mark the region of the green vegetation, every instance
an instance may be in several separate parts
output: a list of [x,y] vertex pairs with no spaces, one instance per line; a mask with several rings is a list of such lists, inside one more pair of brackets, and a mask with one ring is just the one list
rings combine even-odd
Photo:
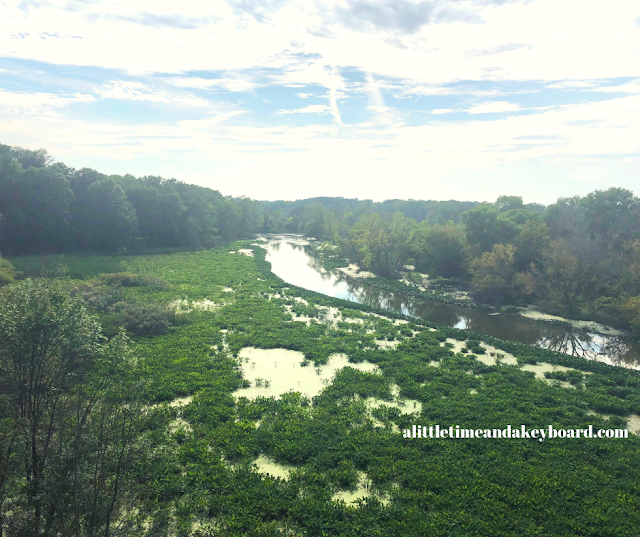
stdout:
[[[87,168],[76,170],[52,161],[45,150],[33,151],[0,144],[0,251],[5,255],[93,252],[150,253],[150,249],[188,249],[217,246],[260,232],[292,232],[331,242],[340,248],[322,259],[330,270],[351,263],[393,280],[411,264],[434,279],[442,278],[462,281],[461,289],[474,292],[476,300],[493,306],[534,304],[543,311],[572,318],[594,320],[640,332],[640,201],[632,192],[619,188],[593,192],[584,197],[562,198],[550,206],[524,203],[519,196],[500,196],[495,203],[448,201],[393,200],[377,203],[367,200],[332,198],[270,202],[222,196],[219,192],[158,177],[108,176]],[[87,277],[78,269],[87,270],[84,263],[68,264],[72,278]],[[0,282],[12,280],[11,273],[4,265],[0,266]],[[123,272],[122,266],[87,271],[93,275],[106,271]],[[24,260],[19,268],[30,274],[39,270]]]
[[[2,526],[5,535],[282,535],[522,535],[634,536],[640,522],[638,436],[616,441],[590,440],[405,440],[398,431],[414,424],[501,428],[508,424],[535,427],[625,427],[628,416],[640,414],[640,376],[637,372],[449,328],[439,328],[397,315],[375,316],[370,308],[290,286],[272,274],[263,250],[254,246],[255,258],[226,252],[252,246],[244,241],[224,249],[145,256],[111,257],[65,256],[64,261],[85,277],[35,279],[11,284],[2,291],[0,354],[2,477]],[[233,392],[245,385],[238,356],[245,347],[299,351],[312,367],[321,367],[334,354],[345,353],[351,362],[376,364],[381,373],[367,373],[346,367],[312,400],[294,392],[277,397],[237,398]],[[48,382],[31,393],[58,397],[36,424],[15,414],[17,396],[26,381],[15,373],[25,342],[33,341],[38,327],[46,325],[59,329],[64,343],[47,351],[53,366],[75,371],[58,384]],[[130,333],[131,343],[116,332],[109,340],[100,339],[93,314],[117,327],[120,312],[146,305],[174,309],[171,325],[163,335]],[[550,363],[574,369],[552,371],[547,382],[514,365],[488,364],[487,344],[516,357],[520,364]],[[51,431],[48,459],[25,457],[27,431],[35,428],[38,450]],[[261,454],[290,469],[286,479],[260,472],[253,464]],[[354,490],[366,475],[368,497],[353,505],[334,499],[338,491]],[[72,409],[85,407],[87,394],[99,393],[86,426],[81,428]],[[395,396],[417,402],[404,410],[391,404]],[[464,353],[454,354],[447,339],[466,342]],[[33,258],[14,258],[16,267],[38,266]],[[291,314],[312,317],[309,323],[294,321]],[[93,479],[94,468],[104,469],[104,479]],[[378,341],[398,342],[395,348],[379,347]],[[390,404],[371,407],[367,397]],[[329,317],[329,306],[340,311],[338,319]],[[43,466],[34,484],[34,464]],[[587,411],[613,415],[608,421]],[[575,389],[552,384],[565,381]],[[166,404],[187,397],[179,406]]]
[[9,283],[15,281],[17,274],[15,267],[8,260],[4,259],[0,256],[0,287]]

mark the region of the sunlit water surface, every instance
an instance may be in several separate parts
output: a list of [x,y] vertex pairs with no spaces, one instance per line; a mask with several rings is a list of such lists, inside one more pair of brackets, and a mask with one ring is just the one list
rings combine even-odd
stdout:
[[273,273],[293,285],[331,296],[419,318],[439,324],[473,331],[477,333],[490,335],[501,339],[543,347],[579,357],[601,361],[620,366],[640,369],[640,343],[620,337],[597,334],[589,331],[533,320],[514,314],[493,315],[485,311],[440,303],[383,290],[363,285],[356,279],[325,271],[314,254],[314,247],[298,236],[282,235],[266,235],[267,241],[261,243],[267,252],[266,258],[272,265]]

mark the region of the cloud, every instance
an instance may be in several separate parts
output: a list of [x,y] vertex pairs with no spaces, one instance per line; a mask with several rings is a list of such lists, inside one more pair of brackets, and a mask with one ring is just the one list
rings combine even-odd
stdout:
[[337,73],[337,69],[334,67],[331,73],[331,81],[332,81],[329,92],[329,100],[331,112],[334,118],[334,122],[339,125],[343,124],[339,110],[337,101],[338,95],[338,90],[344,86],[342,80]]
[[504,101],[494,101],[492,102],[487,102],[478,104],[469,108],[464,111],[470,114],[478,114],[497,113],[512,112],[521,110],[521,107],[517,104]]
[[194,106],[207,107],[213,104],[208,101],[190,94],[176,94],[163,90],[159,90],[151,88],[140,82],[132,81],[114,80],[105,83],[102,88],[97,89],[96,92],[99,96],[105,99],[113,99],[125,101],[145,101],[155,103],[161,103],[165,104],[172,103]]
[[266,22],[280,10],[287,2],[287,0],[232,0],[230,4],[235,12],[242,15],[246,14],[259,22]]
[[418,32],[423,26],[432,22],[478,22],[482,21],[475,13],[469,10],[460,10],[444,2],[414,2],[399,0],[381,0],[376,2],[360,0],[352,0],[343,5],[339,5],[333,9],[332,16],[337,23],[345,27],[361,31],[370,31],[379,30],[412,34]]
[[[188,0],[180,4],[179,15],[172,16],[173,7],[153,6],[146,0],[73,1],[69,0],[27,0],[21,12],[16,1],[0,3],[0,16],[10,30],[0,34],[0,50],[5,51],[2,67],[20,70],[4,77],[5,93],[1,96],[3,137],[19,144],[64,149],[78,162],[86,154],[99,154],[104,162],[120,158],[138,159],[135,166],[156,165],[147,155],[177,152],[200,155],[189,161],[206,176],[209,160],[245,162],[250,154],[262,167],[289,151],[300,169],[333,169],[332,177],[344,177],[345,163],[336,155],[349,155],[355,168],[379,158],[382,144],[390,163],[425,162],[413,171],[422,177],[439,166],[453,171],[462,163],[478,170],[502,160],[526,163],[528,159],[585,159],[599,151],[614,159],[623,148],[629,154],[638,154],[637,82],[640,78],[637,1],[612,2],[604,11],[593,3],[574,0],[517,1],[445,0],[315,0],[311,2],[234,0],[210,3]],[[106,100],[79,123],[72,119],[95,98]],[[148,125],[139,125],[151,107],[159,112]],[[607,104],[572,105],[589,97]],[[210,117],[211,121],[172,122]],[[527,92],[531,94],[521,99],[511,95]]]
[[169,103],[170,99],[168,93],[163,91],[158,92],[149,90],[145,85],[139,82],[135,82],[118,80],[106,82],[103,89],[98,90],[98,94],[103,98],[130,101],[147,101],[161,103]]
[[0,114],[7,115],[51,115],[55,113],[54,109],[61,109],[66,107],[75,103],[90,103],[96,101],[95,97],[89,94],[75,93],[71,94],[57,93],[58,94],[39,92],[35,93],[19,92],[13,92],[0,89]]
[[280,110],[276,113],[280,115],[293,114],[321,114],[332,113],[332,109],[331,106],[325,105],[310,105],[306,107],[302,108],[289,110],[285,109]]
[[367,109],[374,118],[373,124],[380,125],[388,125],[397,124],[401,122],[399,115],[396,110],[386,105],[381,91],[380,86],[371,74],[367,72],[365,90],[368,97],[368,105]]
[[[629,95],[597,102],[569,105],[533,114],[485,118],[477,116],[461,121],[432,121],[420,126],[391,125],[386,128],[354,123],[344,130],[325,124],[299,125],[252,123],[248,117],[236,120],[239,112],[229,111],[201,119],[175,122],[164,118],[145,124],[67,118],[63,116],[7,116],[2,123],[3,136],[14,144],[30,147],[46,147],[56,158],[74,166],[92,166],[109,173],[159,174],[220,189],[226,194],[293,199],[314,194],[356,196],[362,192],[363,181],[353,181],[353,177],[365,177],[369,197],[443,199],[462,196],[467,199],[483,199],[489,195],[481,189],[502,191],[518,176],[520,188],[527,188],[521,174],[528,174],[533,194],[553,198],[610,186],[613,172],[618,186],[637,188],[638,141],[640,137],[640,95]],[[225,162],[216,174],[210,174],[211,162]],[[568,189],[564,185],[568,175],[581,176]],[[497,171],[505,176],[499,185],[494,176]],[[401,182],[387,181],[390,176],[404,178]],[[383,144],[386,161],[379,160]],[[589,181],[579,174],[588,171]]]
[[547,88],[552,89],[558,89],[579,88],[586,88],[593,87],[593,83],[589,81],[579,80],[570,80],[547,85]]
[[487,56],[501,54],[506,52],[510,52],[521,49],[526,48],[533,48],[527,45],[516,43],[500,45],[484,49],[467,51],[466,55],[469,57]]
[[637,78],[626,83],[614,86],[602,86],[590,89],[589,91],[607,93],[640,93],[640,78]]
[[259,85],[249,79],[237,78],[208,78],[186,77],[184,78],[171,78],[167,80],[167,83],[173,86],[182,88],[209,89],[219,88],[231,92],[242,92],[251,91]]
[[196,29],[209,23],[212,19],[208,17],[186,17],[176,14],[169,14],[165,15],[146,12],[142,12],[135,15],[108,15],[91,14],[87,16],[94,22],[100,18],[120,22],[129,22],[134,24],[156,28],[160,28],[164,27],[177,29],[190,30]]

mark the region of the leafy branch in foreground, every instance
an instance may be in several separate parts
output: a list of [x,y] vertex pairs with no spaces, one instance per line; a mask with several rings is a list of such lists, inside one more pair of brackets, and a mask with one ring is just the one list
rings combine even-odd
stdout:
[[29,279],[7,286],[0,297],[0,384],[2,388],[0,442],[3,447],[0,457],[0,534],[21,535],[110,535],[114,523],[124,524],[123,509],[132,481],[124,478],[134,462],[136,440],[143,414],[127,340],[123,332],[107,343],[102,336],[98,321],[88,314],[81,300],[70,296],[59,284],[47,279]]

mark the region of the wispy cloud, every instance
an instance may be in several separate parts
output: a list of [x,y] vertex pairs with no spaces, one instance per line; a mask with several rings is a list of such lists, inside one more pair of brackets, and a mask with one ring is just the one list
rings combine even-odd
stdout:
[[343,124],[338,106],[337,100],[338,96],[338,90],[344,86],[343,82],[337,73],[337,69],[334,67],[331,73],[331,84],[329,92],[329,104],[334,120],[337,125],[341,125]]
[[310,105],[306,107],[295,109],[281,109],[276,113],[280,115],[293,114],[323,114],[332,113],[332,107],[327,105],[321,105],[317,104],[315,105]]
[[466,52],[466,55],[471,58],[481,56],[488,56],[506,53],[526,48],[532,48],[528,45],[519,43],[513,43],[509,44],[499,45],[483,49],[470,50]]
[[147,101],[153,103],[171,103],[182,104],[192,106],[208,106],[212,103],[204,99],[191,95],[181,95],[162,90],[151,88],[140,82],[117,80],[105,82],[102,88],[97,88],[96,92],[101,98],[108,99],[114,99],[124,101]]
[[373,117],[372,124],[379,125],[389,125],[402,123],[397,111],[392,108],[387,106],[380,88],[378,84],[371,74],[367,72],[365,90],[368,97],[368,105],[367,109]]
[[0,89],[0,114],[9,115],[51,115],[55,113],[55,109],[61,109],[69,106],[75,103],[90,103],[97,100],[93,95],[77,93],[70,94],[58,93],[59,94],[39,92],[35,93],[19,92],[13,92]]
[[590,88],[594,86],[593,82],[581,80],[568,80],[547,85],[547,88],[552,89],[565,89],[586,88]]
[[606,93],[632,93],[630,94],[640,93],[640,78],[638,78],[633,80],[626,83],[617,85],[609,86],[601,86],[590,89],[590,91]]
[[475,105],[465,110],[468,114],[479,114],[498,113],[513,112],[521,110],[520,105],[504,101],[494,101],[492,102],[486,102]]
[[217,88],[232,92],[241,92],[252,91],[259,85],[250,79],[242,78],[210,78],[188,77],[175,77],[167,80],[167,83],[173,86],[183,88],[206,89],[215,89]]

